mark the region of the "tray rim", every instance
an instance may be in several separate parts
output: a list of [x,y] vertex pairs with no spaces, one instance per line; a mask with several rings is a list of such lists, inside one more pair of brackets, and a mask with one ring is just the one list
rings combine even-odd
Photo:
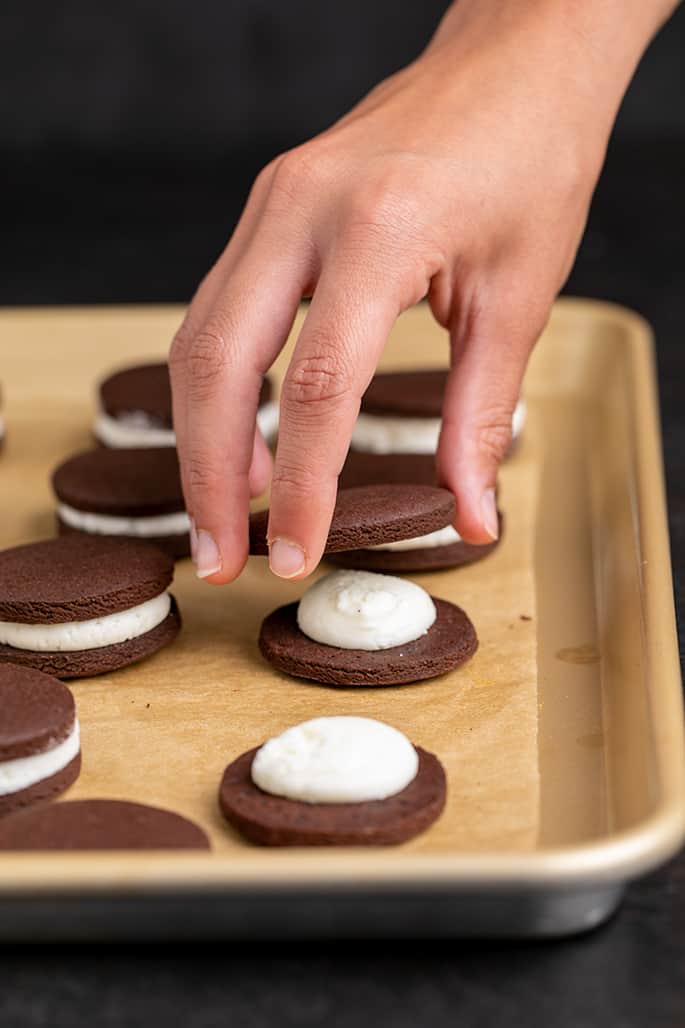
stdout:
[[[584,888],[592,884],[625,882],[656,867],[674,854],[685,841],[685,726],[672,579],[653,334],[648,322],[634,310],[605,301],[564,297],[555,304],[560,315],[602,317],[627,331],[631,398],[641,430],[634,435],[639,522],[638,537],[643,560],[642,585],[646,629],[645,648],[648,668],[660,666],[660,682],[649,674],[646,685],[653,714],[654,741],[661,793],[655,812],[631,828],[586,843],[517,853],[467,852],[456,854],[404,854],[401,862],[389,865],[382,850],[313,851],[298,849],[282,851],[246,851],[244,855],[227,857],[212,853],[184,855],[159,852],[143,866],[135,853],[61,854],[57,874],[50,854],[0,854],[0,896],[97,893],[103,895],[179,892],[189,893],[291,890],[345,890],[366,886],[382,891],[416,887],[440,890],[482,887],[497,891],[516,887],[531,891]],[[85,312],[88,308],[45,308],[39,314]],[[169,310],[171,305],[125,305],[128,310]],[[16,308],[1,313],[12,317],[37,310]]]

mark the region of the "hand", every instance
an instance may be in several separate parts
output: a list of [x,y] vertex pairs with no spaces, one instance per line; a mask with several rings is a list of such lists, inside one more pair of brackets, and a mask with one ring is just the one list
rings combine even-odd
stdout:
[[174,416],[187,507],[194,524],[193,549],[199,575],[219,584],[235,578],[246,560],[248,496],[264,488],[270,471],[268,452],[254,425],[261,379],[286,341],[301,297],[313,298],[283,385],[278,446],[273,473],[269,530],[271,570],[285,578],[309,575],[321,557],[359,403],[397,315],[426,295],[437,320],[450,331],[451,364],[438,457],[439,476],[457,497],[457,529],[466,540],[483,544],[498,534],[494,494],[498,466],[510,443],[511,418],[527,359],[573,262],[616,109],[648,33],[637,15],[632,36],[614,20],[613,4],[462,0],[450,10],[429,48],[416,62],[380,85],[349,114],[323,134],[272,161],[258,176],[233,237],[197,292],[171,349]]

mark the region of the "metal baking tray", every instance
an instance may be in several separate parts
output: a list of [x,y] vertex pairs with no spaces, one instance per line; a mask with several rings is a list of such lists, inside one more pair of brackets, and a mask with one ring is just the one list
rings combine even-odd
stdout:
[[[531,626],[537,645],[537,829],[529,846],[432,847],[430,830],[419,845],[383,850],[269,851],[232,843],[209,854],[0,854],[0,940],[348,936],[555,936],[592,929],[616,910],[628,881],[661,864],[679,848],[685,835],[685,748],[651,331],[637,314],[608,304],[566,299],[559,301],[527,374],[525,390],[533,427],[523,445],[524,458],[535,462],[539,480],[532,561],[537,613]],[[57,456],[88,444],[94,374],[136,358],[163,354],[181,313],[179,307],[12,310],[0,313],[0,363],[8,438],[0,463],[0,546],[53,534],[54,524],[47,475]],[[237,753],[227,745],[207,773],[204,712],[217,698],[202,682],[212,635],[210,607],[218,594],[205,586],[185,630],[195,670],[185,692],[164,693],[175,647],[132,670],[74,686],[85,727],[84,774],[72,795],[123,795],[182,809],[218,837],[222,827],[215,808],[216,771]],[[274,674],[260,663],[246,633],[242,682],[229,680],[220,700],[227,727],[249,747],[261,740],[273,693],[246,688]],[[399,350],[388,349],[386,364],[445,360],[445,340],[424,306],[403,315]],[[291,721],[321,711],[321,689],[300,685]],[[181,776],[203,791],[196,809],[173,800]],[[382,690],[373,709],[392,721],[391,690]],[[495,563],[478,565],[496,597]],[[264,611],[245,609],[250,633]],[[156,718],[164,719],[165,731],[155,734]]]

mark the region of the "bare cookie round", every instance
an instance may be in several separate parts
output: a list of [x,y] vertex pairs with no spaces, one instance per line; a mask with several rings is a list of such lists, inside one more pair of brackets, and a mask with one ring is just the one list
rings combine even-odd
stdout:
[[13,814],[0,821],[0,851],[69,851],[190,849],[209,850],[210,844],[206,834],[194,823],[174,812],[137,803],[115,800],[87,799],[56,803]]
[[[392,484],[394,485],[376,485],[339,491],[325,549],[326,554],[422,535],[450,524],[455,515],[455,502],[451,492],[433,486]],[[268,553],[267,536],[268,510],[253,513],[250,517],[250,554],[264,555]]]
[[83,677],[114,670],[150,655],[175,637],[180,628],[180,618],[174,600],[166,591],[173,577],[173,558],[146,542],[78,534],[0,551],[0,663],[9,661],[38,669],[61,678]]
[[176,449],[171,447],[111,449],[100,447],[73,456],[57,467],[52,476],[52,485],[58,500],[57,518],[60,534],[112,535],[121,538],[143,539],[159,546],[176,558],[185,557],[190,554],[189,521],[186,513]]
[[78,776],[81,762],[79,733],[74,700],[70,690],[58,680],[35,670],[12,664],[0,664],[0,816],[40,801],[52,798],[66,789]]
[[286,674],[327,685],[355,687],[393,686],[435,677],[457,668],[473,656],[479,646],[475,628],[463,610],[450,602],[432,597],[436,610],[436,620],[426,633],[413,641],[394,647],[376,650],[348,649],[319,643],[305,635],[297,625],[298,603],[293,603],[276,609],[263,622],[259,638],[259,650],[270,664]]
[[353,803],[308,803],[266,793],[255,785],[251,776],[252,763],[258,749],[253,749],[243,754],[226,768],[219,790],[219,804],[224,815],[231,825],[252,842],[270,846],[338,846],[389,845],[404,842],[428,828],[441,814],[446,800],[446,776],[437,757],[416,746],[419,764],[417,776],[400,792],[384,799]]

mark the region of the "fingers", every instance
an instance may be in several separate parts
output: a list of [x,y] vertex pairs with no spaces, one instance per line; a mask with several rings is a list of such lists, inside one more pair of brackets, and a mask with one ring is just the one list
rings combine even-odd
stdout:
[[251,463],[249,473],[249,488],[251,497],[258,496],[266,490],[271,476],[272,466],[272,460],[271,453],[261,433],[257,427],[255,433]]
[[[185,452],[187,445],[187,411],[188,401],[185,370],[187,352],[193,340],[210,316],[216,302],[241,256],[245,253],[251,242],[265,207],[274,171],[273,165],[268,165],[259,175],[253,185],[243,212],[226,248],[200,284],[172,341],[169,359],[172,387],[173,421],[179,452]],[[181,467],[184,495],[188,498],[190,490],[187,480],[187,466],[182,463]]]
[[495,493],[498,469],[511,444],[513,411],[519,397],[522,378],[530,352],[542,327],[537,316],[530,312],[517,320],[498,311],[483,317],[461,346],[453,345],[453,366],[449,376],[444,402],[443,423],[437,458],[439,479],[454,493],[457,503],[456,529],[467,542],[484,544],[497,538],[499,529]]
[[306,276],[306,255],[264,228],[236,264],[226,286],[219,292],[208,318],[182,349],[177,349],[174,367],[174,383],[179,403],[185,403],[185,428],[178,442],[187,508],[195,525],[195,562],[198,576],[217,584],[232,580],[242,570],[247,554],[247,516],[250,493],[263,490],[271,462],[261,435],[256,434],[256,413],[263,374],[283,345],[292,324]]
[[270,563],[273,573],[289,579],[305,577],[317,566],[324,549],[337,492],[337,479],[346,456],[361,397],[370,380],[399,308],[387,279],[384,284],[364,274],[364,260],[360,257],[343,267],[330,258],[320,279],[282,387],[278,445],[272,482],[269,528]]

